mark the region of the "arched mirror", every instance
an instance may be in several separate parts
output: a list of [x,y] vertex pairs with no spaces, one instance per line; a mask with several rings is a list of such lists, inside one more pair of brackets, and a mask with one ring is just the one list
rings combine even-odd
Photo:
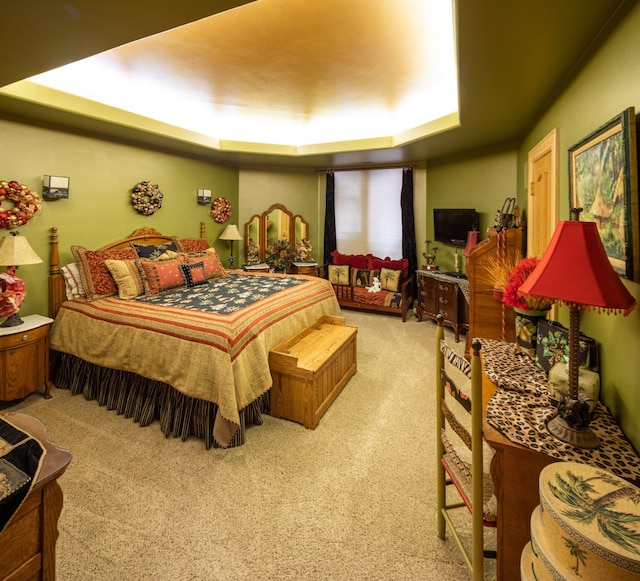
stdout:
[[260,215],[254,215],[245,225],[245,257],[248,264],[264,262],[266,249],[280,241],[289,241],[292,253],[296,253],[297,248],[304,239],[308,243],[310,235],[308,222],[300,215],[294,216],[283,204],[273,204]]
[[278,204],[269,208],[265,214],[265,220],[266,246],[270,246],[281,240],[285,240],[291,243],[293,242],[291,233],[292,215],[284,206]]
[[263,252],[261,253],[263,233],[261,216],[255,214],[245,225],[245,261],[249,264],[258,263],[264,260]]
[[295,234],[294,241],[297,244],[303,240],[309,240],[309,226],[302,216],[296,215],[294,219]]

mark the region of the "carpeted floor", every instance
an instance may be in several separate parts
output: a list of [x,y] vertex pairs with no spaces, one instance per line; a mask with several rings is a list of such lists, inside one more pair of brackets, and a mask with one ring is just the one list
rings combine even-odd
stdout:
[[[358,326],[358,371],[313,431],[292,422],[265,417],[264,425],[248,428],[246,445],[231,450],[206,449],[200,440],[165,439],[157,424],[144,428],[66,390],[53,389],[51,401],[35,394],[9,409],[36,415],[47,427],[51,441],[72,451],[74,458],[60,481],[65,497],[57,549],[57,580],[243,580],[247,579],[322,580],[462,580],[470,578],[453,540],[441,541],[435,533],[434,323],[410,319],[404,324],[396,317],[343,311],[348,323]],[[495,579],[495,563],[488,559],[486,579]]]

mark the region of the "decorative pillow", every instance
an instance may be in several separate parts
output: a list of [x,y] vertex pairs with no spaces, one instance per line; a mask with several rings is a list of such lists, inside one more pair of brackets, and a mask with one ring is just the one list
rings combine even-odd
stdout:
[[178,248],[175,242],[170,242],[159,244],[153,244],[145,245],[132,242],[131,245],[135,251],[139,258],[155,260],[159,258],[166,250],[177,252]]
[[176,244],[178,249],[182,252],[188,253],[197,252],[203,252],[210,248],[210,244],[204,238],[188,239],[174,237],[173,240]]
[[370,257],[366,268],[379,270],[383,268],[392,269],[398,269],[402,270],[404,280],[407,280],[409,276],[409,263],[408,259],[404,258],[397,260],[392,260],[388,258],[382,259],[372,256]]
[[63,276],[65,283],[65,293],[67,299],[84,298],[86,295],[77,263],[74,262],[64,266],[61,269],[61,275]]
[[140,260],[139,262],[143,278],[145,294],[150,295],[155,295],[185,285],[185,280],[180,265],[184,263],[184,257],[173,260],[158,261]]
[[199,261],[200,262],[188,263],[184,263],[180,265],[186,284],[190,288],[199,285],[209,284],[206,276],[205,269],[203,262]]
[[379,276],[379,271],[376,271],[351,268],[351,285],[354,286],[368,287],[372,286],[373,282],[373,277]]
[[81,278],[88,300],[92,301],[98,299],[116,295],[118,291],[116,284],[109,271],[105,263],[106,259],[117,260],[134,260],[138,257],[132,247],[115,250],[102,250],[92,251],[80,246],[72,246],[71,250],[77,263]]
[[178,251],[176,251],[168,249],[169,250],[166,250],[161,254],[152,260],[160,261],[165,260],[176,259],[178,258],[183,254]]
[[106,260],[105,263],[117,285],[119,298],[124,299],[131,299],[144,294],[144,287],[137,260]]
[[219,278],[228,276],[228,274],[224,268],[215,249],[209,248],[205,253],[189,253],[186,257],[186,262],[188,263],[203,262],[207,280],[208,279]]
[[379,276],[381,284],[381,289],[395,292],[399,292],[400,284],[402,277],[403,271],[401,270],[385,268],[384,267],[380,269],[380,274]]
[[354,268],[363,269],[367,269],[369,256],[367,255],[358,255],[342,254],[336,250],[330,253],[331,254],[333,265],[349,265]]
[[347,263],[342,265],[328,265],[328,277],[329,281],[333,284],[342,285],[350,285],[350,267]]

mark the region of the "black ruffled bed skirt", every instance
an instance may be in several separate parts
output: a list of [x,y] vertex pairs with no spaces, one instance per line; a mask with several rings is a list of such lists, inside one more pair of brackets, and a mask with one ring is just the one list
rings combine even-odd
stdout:
[[[57,388],[70,390],[73,395],[82,393],[87,400],[97,400],[98,404],[132,419],[143,427],[159,420],[161,429],[165,436],[181,437],[183,442],[191,436],[204,440],[207,449],[221,447],[213,438],[213,425],[219,407],[215,403],[187,396],[165,383],[148,379],[134,373],[106,368],[87,362],[75,356],[59,352],[54,352],[54,382]],[[228,447],[236,447],[245,443],[245,429],[247,425],[263,423],[261,414],[269,412],[269,390],[260,397],[240,411],[240,425]]]

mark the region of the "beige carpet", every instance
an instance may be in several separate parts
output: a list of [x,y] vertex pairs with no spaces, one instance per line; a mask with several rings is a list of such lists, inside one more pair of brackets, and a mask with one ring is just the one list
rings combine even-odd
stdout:
[[[242,580],[249,579],[372,580],[462,580],[470,578],[452,539],[441,542],[435,532],[434,324],[410,318],[404,325],[399,318],[344,311],[348,323],[358,326],[358,371],[313,432],[293,422],[266,417],[264,425],[248,428],[246,445],[231,450],[206,449],[200,440],[165,439],[157,424],[144,428],[84,398],[56,388],[50,401],[35,394],[11,408],[36,416],[47,426],[50,439],[73,453],[73,461],[60,481],[65,497],[57,549],[58,580]],[[487,579],[495,579],[495,563],[487,560]]]

